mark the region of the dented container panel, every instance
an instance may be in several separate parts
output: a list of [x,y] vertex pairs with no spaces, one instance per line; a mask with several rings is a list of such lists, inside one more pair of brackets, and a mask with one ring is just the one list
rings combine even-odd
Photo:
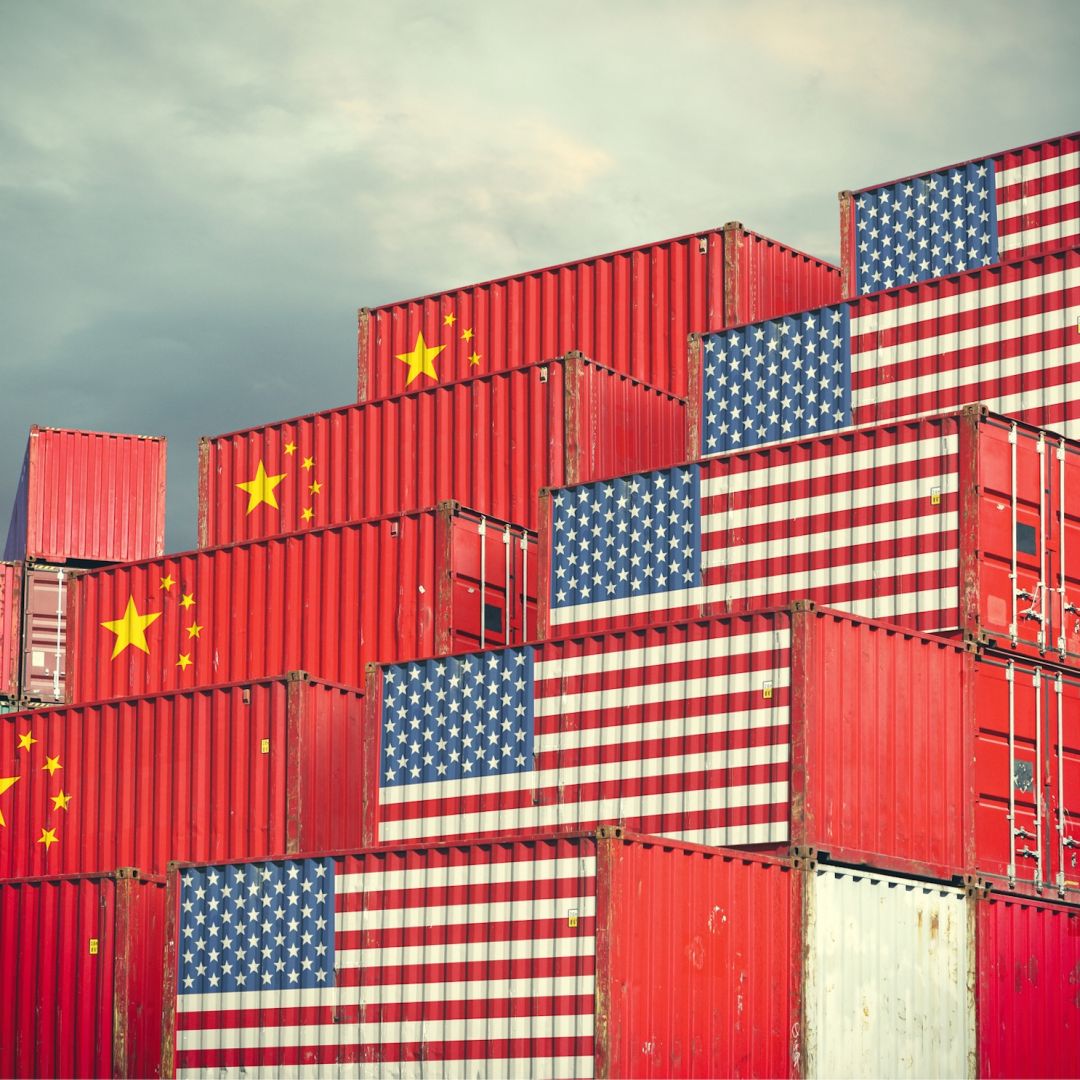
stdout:
[[65,701],[67,588],[74,571],[60,567],[50,567],[30,564],[24,572],[24,614],[22,632],[22,668],[21,695],[24,701],[57,703]]
[[22,606],[22,586],[23,568],[20,562],[0,562],[0,702],[15,700],[19,694],[19,674],[21,647]]

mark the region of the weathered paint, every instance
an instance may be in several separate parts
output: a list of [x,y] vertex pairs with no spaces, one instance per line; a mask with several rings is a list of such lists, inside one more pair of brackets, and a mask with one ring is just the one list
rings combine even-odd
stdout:
[[39,564],[27,564],[24,573],[24,602],[21,647],[21,699],[29,702],[58,703],[65,701],[67,586],[76,571],[63,567],[52,567]]
[[0,702],[13,701],[19,695],[19,672],[21,648],[22,603],[22,584],[23,568],[21,562],[0,562]]

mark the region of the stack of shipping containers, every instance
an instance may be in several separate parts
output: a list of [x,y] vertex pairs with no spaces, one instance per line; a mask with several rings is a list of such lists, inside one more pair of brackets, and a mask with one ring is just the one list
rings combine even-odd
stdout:
[[70,670],[61,705],[0,720],[0,942],[21,992],[0,990],[0,1072],[141,1075],[952,1075],[1080,1072],[1074,983],[1080,950],[1080,444],[1071,442],[1072,342],[1080,140],[1069,137],[841,197],[843,267],[833,267],[736,225],[360,312],[358,403],[201,441],[197,551],[164,556],[158,546],[82,558],[66,602]]

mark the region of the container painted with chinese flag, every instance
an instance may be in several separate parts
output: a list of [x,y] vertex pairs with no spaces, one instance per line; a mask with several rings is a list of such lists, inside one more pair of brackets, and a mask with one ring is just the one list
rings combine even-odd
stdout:
[[954,634],[1031,655],[1075,662],[1080,654],[1080,445],[973,406],[958,413],[840,433],[706,459],[699,463],[553,492],[544,522],[541,636],[785,603],[793,596],[926,632]]
[[359,402],[469,376],[519,367],[576,350],[641,381],[682,397],[688,392],[685,345],[687,334],[769,317],[840,299],[840,268],[752,232],[733,222],[724,227],[359,311]]
[[0,1074],[10,1077],[158,1077],[160,1058],[166,886],[163,878],[143,876],[136,870],[122,869],[109,874],[0,880],[0,954],[4,959],[5,976],[0,982]]
[[[371,1075],[598,1077],[966,1075],[973,1073],[974,1027],[972,914],[965,891],[929,883],[692,846],[605,829],[593,834],[544,834],[493,842],[373,849],[329,857],[178,868],[170,880],[163,1075],[212,1076],[223,1070],[336,1072],[363,1062]],[[227,926],[284,892],[287,900],[255,941],[254,966],[238,974],[233,953],[184,945],[198,928]]]
[[274,679],[23,712],[0,717],[0,811],[6,827],[0,830],[0,877],[101,872],[136,862],[150,873],[164,873],[169,861],[250,858],[293,851],[353,847],[361,841],[358,789],[361,776],[362,694],[295,673]]
[[1080,242],[1080,133],[1074,133],[857,190],[839,193],[844,296],[860,295],[983,266]]
[[524,641],[535,635],[535,534],[446,502],[436,508],[94,570],[78,577],[69,588],[68,635],[68,697],[74,703],[148,694],[222,682],[251,680],[299,669],[344,685],[362,685],[367,662],[440,654],[456,649]]
[[535,528],[540,487],[582,481],[631,469],[661,467],[681,459],[686,439],[686,402],[573,354],[553,360],[448,383],[428,382],[409,393],[201,440],[199,456],[199,544],[209,546],[416,509],[452,498],[479,511]]
[[34,559],[51,563],[96,563],[135,560],[160,555],[164,549],[166,469],[166,439],[157,437],[37,427],[30,428],[28,446],[7,537],[5,559]]
[[990,893],[977,901],[977,944],[978,1075],[982,1077],[1068,1077],[1080,1075],[1080,989],[1080,908]]
[[21,648],[22,608],[22,564],[18,562],[0,562],[0,701],[17,699],[19,692],[19,668]]

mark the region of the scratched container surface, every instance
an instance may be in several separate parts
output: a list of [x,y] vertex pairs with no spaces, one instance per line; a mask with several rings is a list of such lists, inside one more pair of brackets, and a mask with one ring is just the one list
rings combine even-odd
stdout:
[[164,549],[166,471],[166,438],[38,427],[33,425],[30,434],[6,543],[4,559],[34,559],[52,563],[107,562],[141,559],[160,555]]
[[711,455],[858,426],[928,415],[979,403],[996,412],[1073,437],[1080,436],[1080,336],[1076,330],[1080,300],[1080,249],[1075,248],[941,278],[778,319],[696,337],[691,342],[690,457]]
[[844,296],[860,295],[999,262],[1003,260],[1080,242],[1080,133],[1074,133],[858,190],[839,193]]
[[24,712],[0,717],[0,777],[0,811],[6,826],[0,830],[0,877],[103,872],[135,863],[152,873],[164,873],[170,860],[249,858],[303,850],[353,847],[361,842],[359,797],[362,707],[361,693],[293,674],[270,680]]
[[261,678],[296,669],[343,685],[362,686],[366,663],[432,655],[473,647],[521,642],[535,635],[536,535],[449,503],[431,509],[94,570],[78,577],[69,588],[68,635],[68,699],[77,703]]
[[0,980],[0,1074],[6,1077],[159,1077],[166,891],[164,879],[141,876],[138,871],[122,870],[110,874],[0,881],[0,951],[6,976]]
[[978,1075],[982,1077],[1076,1077],[1080,1069],[1080,908],[990,894],[977,902],[977,941]]
[[972,407],[956,413],[724,455],[695,464],[557,491],[543,520],[541,636],[788,603],[792,596],[925,632],[959,634],[1019,652],[1077,662],[1080,643],[1080,445]]
[[75,570],[32,563],[25,566],[23,581],[23,616],[21,642],[21,697],[24,702],[45,703],[59,703],[65,701],[67,589]]
[[840,299],[840,268],[747,230],[735,222],[720,228],[360,311],[358,343],[359,369],[358,400],[364,401],[481,372],[505,371],[578,349],[600,363],[679,396],[687,395],[686,335],[773,316]]
[[442,384],[434,384],[391,398],[342,408],[201,440],[199,456],[199,544],[205,547],[415,509],[453,498],[479,511],[536,528],[538,489],[644,468],[663,467],[682,459],[687,438],[685,402],[573,354],[546,362]]
[[11,701],[19,696],[19,668],[21,648],[22,608],[22,564],[18,562],[0,562],[0,702]]

